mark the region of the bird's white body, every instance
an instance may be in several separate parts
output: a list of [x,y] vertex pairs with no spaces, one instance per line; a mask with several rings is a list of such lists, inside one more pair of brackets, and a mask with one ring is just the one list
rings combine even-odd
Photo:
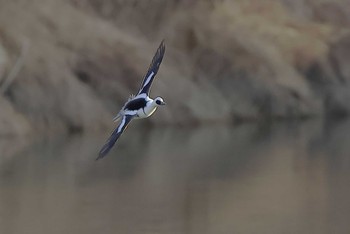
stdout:
[[158,106],[155,102],[154,100],[149,98],[149,100],[146,105],[146,107],[142,110],[138,110],[137,114],[137,118],[146,118],[152,115],[156,110]]
[[[148,97],[143,94],[136,96],[131,96],[128,101],[119,112],[118,115],[112,120],[116,121],[121,117],[125,115],[133,115],[134,117],[134,119],[141,119],[146,118],[152,115],[156,110],[158,106],[158,105],[155,100]],[[126,110],[124,109],[127,104],[132,101],[139,98],[143,98],[146,102],[146,103],[144,107],[137,110]]]
[[[135,113],[135,119],[139,119],[146,118],[152,115],[156,110],[158,105],[154,102],[156,101],[148,97],[145,98],[147,102],[145,107],[136,111],[130,111]],[[124,114],[128,114],[126,110]]]

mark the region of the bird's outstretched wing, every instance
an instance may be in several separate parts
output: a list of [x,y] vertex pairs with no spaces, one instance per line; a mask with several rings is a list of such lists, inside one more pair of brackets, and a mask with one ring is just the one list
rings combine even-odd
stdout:
[[144,78],[139,91],[137,95],[145,93],[147,95],[149,95],[149,91],[152,84],[153,80],[157,73],[163,58],[165,51],[165,47],[164,40],[163,40],[157,50],[154,56],[147,72]]
[[132,115],[124,115],[118,127],[114,129],[114,130],[111,135],[108,139],[105,144],[102,148],[99,153],[99,156],[95,159],[97,160],[102,158],[106,156],[110,150],[114,145],[118,139],[122,134],[127,127],[129,123],[130,123],[134,116]]

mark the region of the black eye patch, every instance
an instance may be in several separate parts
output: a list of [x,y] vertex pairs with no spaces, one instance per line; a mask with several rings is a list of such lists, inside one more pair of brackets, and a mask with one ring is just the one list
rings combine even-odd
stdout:
[[159,105],[162,103],[158,100],[156,100],[156,104]]

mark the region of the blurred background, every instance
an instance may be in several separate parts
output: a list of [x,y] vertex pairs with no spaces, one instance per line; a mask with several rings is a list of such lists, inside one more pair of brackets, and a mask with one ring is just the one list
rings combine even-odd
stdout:
[[[349,123],[350,105],[350,0],[174,0],[170,1],[150,0],[0,0],[0,232],[5,234],[20,233],[294,233],[350,233],[350,190]],[[151,97],[163,96],[168,105],[160,109],[149,119],[133,122],[107,158],[96,163],[94,159],[115,124],[112,119],[130,95],[136,92],[162,38],[166,44],[166,54],[152,88]]]

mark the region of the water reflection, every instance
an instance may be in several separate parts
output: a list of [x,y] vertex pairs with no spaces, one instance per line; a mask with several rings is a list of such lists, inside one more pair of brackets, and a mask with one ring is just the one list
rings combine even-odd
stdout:
[[50,140],[35,144],[0,162],[0,233],[24,233],[29,234],[52,233],[184,233],[349,233],[350,199],[350,164],[348,139],[350,123],[343,123],[329,127],[319,122],[276,124],[267,126],[245,125],[234,127],[221,126],[192,129],[158,129],[141,131],[137,128],[130,127],[110,156],[98,162],[93,161],[106,136],[87,136]]

